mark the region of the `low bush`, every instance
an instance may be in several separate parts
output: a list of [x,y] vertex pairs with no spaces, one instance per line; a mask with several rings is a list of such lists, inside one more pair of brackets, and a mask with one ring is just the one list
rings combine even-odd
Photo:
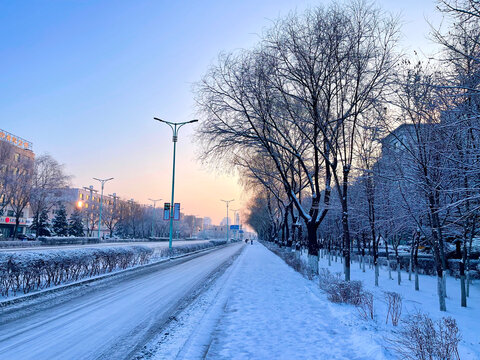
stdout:
[[386,322],[387,324],[390,317],[393,326],[397,326],[399,322],[401,316],[402,310],[402,296],[399,294],[395,292],[385,292],[385,299],[388,305],[387,315],[386,316]]
[[363,297],[364,292],[362,282],[360,281],[344,281],[338,276],[333,275],[328,269],[321,269],[319,277],[319,287],[326,292],[329,300],[336,303],[344,303],[358,305],[364,300]]
[[147,263],[154,251],[150,248],[143,246],[129,246],[128,247],[96,248],[57,250],[52,250],[5,253],[0,253],[0,295],[5,297],[11,294],[15,295],[20,292],[26,294],[33,290],[37,290],[60,284],[94,276],[133,266]]
[[450,317],[445,317],[435,322],[427,315],[422,313],[417,313],[403,321],[399,330],[397,330],[391,338],[387,338],[387,342],[400,359],[411,360],[452,360],[459,359],[458,346],[461,336],[455,320]]
[[314,275],[313,271],[309,268],[305,262],[298,256],[299,252],[292,252],[291,248],[285,247],[280,248],[274,243],[266,242],[262,242],[262,244],[275,254],[285,261],[286,263],[296,271],[300,273],[307,278],[311,280],[313,279]]
[[100,239],[97,237],[75,237],[71,236],[73,237],[39,237],[38,239],[42,244],[43,245],[60,245],[81,244],[93,244],[100,243]]
[[361,295],[361,297],[360,301],[357,305],[357,309],[361,318],[365,320],[374,320],[375,313],[374,312],[374,297],[372,293],[368,291],[364,290]]
[[1,240],[0,243],[0,248],[18,248],[27,247],[40,246],[42,243],[39,241],[23,241],[19,240],[11,241],[7,241]]

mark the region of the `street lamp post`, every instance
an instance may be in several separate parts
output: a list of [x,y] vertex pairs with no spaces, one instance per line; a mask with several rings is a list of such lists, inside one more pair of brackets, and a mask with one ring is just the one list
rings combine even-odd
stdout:
[[153,202],[153,212],[152,223],[151,236],[154,237],[154,226],[156,218],[155,211],[156,206],[156,202],[163,200],[164,199],[148,199]]
[[169,236],[169,248],[172,248],[173,230],[174,204],[174,195],[175,173],[175,164],[176,148],[176,144],[178,140],[178,133],[180,128],[185,125],[191,123],[199,121],[196,119],[185,122],[177,123],[170,122],[154,117],[154,119],[161,122],[167,124],[171,128],[173,133],[172,140],[174,145],[173,150],[173,160],[172,181],[171,202],[170,209],[170,213]]
[[227,229],[227,243],[229,240],[229,210],[228,212],[229,203],[234,201],[234,199],[230,199],[232,200],[221,200],[221,201],[226,203],[227,215],[226,221]]
[[100,239],[101,224],[102,212],[103,198],[104,184],[108,181],[113,180],[113,178],[104,179],[92,178],[95,180],[99,181],[101,184],[101,191],[100,208],[99,213],[98,232],[98,238]]
[[[232,210],[234,213],[234,224],[232,225],[239,225],[238,217],[238,213],[240,209],[232,209]],[[239,229],[235,229],[235,237],[237,241],[239,237]]]
[[[87,192],[88,190],[90,194],[90,198],[89,199],[87,194],[87,203],[86,205],[89,210],[86,215],[86,223],[87,237],[89,236],[93,236],[94,220],[93,210],[91,206],[89,208],[88,204],[91,201],[93,201],[93,192],[98,193],[98,191],[93,188],[93,184],[88,187],[83,187]],[[92,231],[90,231],[89,224],[88,225],[89,221],[90,213],[92,216]]]

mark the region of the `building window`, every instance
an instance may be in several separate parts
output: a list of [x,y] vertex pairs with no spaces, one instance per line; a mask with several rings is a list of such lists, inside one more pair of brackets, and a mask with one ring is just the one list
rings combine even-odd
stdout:
[[84,197],[82,193],[79,194],[79,199],[82,200],[83,200],[83,196]]

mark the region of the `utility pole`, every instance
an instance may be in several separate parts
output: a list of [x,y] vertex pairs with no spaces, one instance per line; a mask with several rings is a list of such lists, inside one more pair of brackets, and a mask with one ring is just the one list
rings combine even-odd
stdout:
[[174,205],[174,195],[175,173],[175,164],[176,148],[176,144],[178,140],[178,133],[180,128],[185,125],[191,123],[198,122],[198,120],[196,119],[185,122],[175,123],[167,121],[154,117],[154,120],[167,124],[171,128],[173,133],[172,140],[174,145],[173,150],[173,160],[172,183],[171,199],[170,212],[170,218],[169,241],[169,248],[172,248],[173,230]]
[[229,212],[228,207],[229,209],[229,203],[234,201],[234,199],[230,199],[232,200],[221,200],[221,201],[226,203],[227,215],[226,221],[227,229],[227,233],[226,231],[227,237],[227,243],[229,240]]
[[[88,186],[90,187],[83,187],[83,189],[90,192],[90,196],[88,201],[87,199],[87,205],[89,205],[89,202],[92,201],[94,191],[95,193],[99,192],[93,188],[93,185]],[[88,209],[87,213],[86,222],[87,232],[87,236],[91,235],[90,234],[90,232],[89,223],[88,225],[90,213],[93,215],[93,212],[91,206]],[[92,222],[94,226],[94,220],[92,217]]]
[[100,208],[99,213],[98,232],[98,237],[100,240],[101,223],[102,211],[103,199],[103,195],[104,187],[105,183],[111,180],[113,180],[113,178],[104,179],[94,178],[92,179],[99,181],[101,184],[101,191]]
[[164,199],[150,199],[149,197],[149,200],[153,202],[153,212],[152,223],[151,236],[154,237],[154,225],[156,221],[155,208],[156,210],[156,202],[163,200]]

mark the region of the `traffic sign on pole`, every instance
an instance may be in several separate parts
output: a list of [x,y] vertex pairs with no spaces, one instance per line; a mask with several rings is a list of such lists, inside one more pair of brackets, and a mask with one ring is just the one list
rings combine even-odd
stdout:
[[164,206],[164,210],[163,219],[165,220],[169,220],[170,218],[170,203],[165,203]]
[[174,206],[174,215],[173,220],[178,221],[180,220],[180,203],[175,203]]

